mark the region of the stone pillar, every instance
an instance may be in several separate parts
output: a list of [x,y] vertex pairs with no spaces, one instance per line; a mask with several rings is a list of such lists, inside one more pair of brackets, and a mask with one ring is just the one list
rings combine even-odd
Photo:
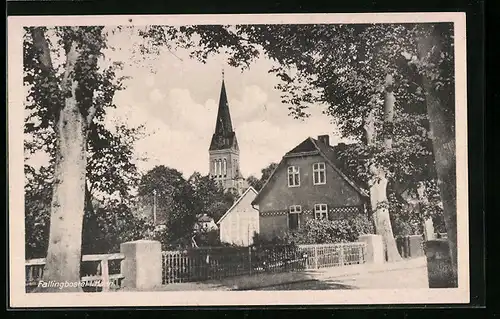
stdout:
[[152,289],[162,285],[162,266],[161,243],[157,241],[147,240],[138,240],[120,244],[120,251],[125,257],[121,265],[121,273],[125,276],[122,284],[124,288],[131,288],[143,290]]
[[426,241],[424,247],[425,252],[427,259],[427,268],[428,272],[429,288],[455,288],[456,286],[454,282],[448,241],[445,239],[437,239],[430,241]]
[[384,248],[383,243],[382,236],[373,234],[367,234],[365,235],[360,235],[358,241],[366,243],[366,250],[365,259],[366,263],[372,263],[379,264],[385,262],[384,253]]

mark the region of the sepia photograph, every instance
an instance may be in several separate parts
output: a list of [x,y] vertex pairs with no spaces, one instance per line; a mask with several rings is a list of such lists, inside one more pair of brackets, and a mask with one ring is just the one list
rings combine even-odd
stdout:
[[9,17],[8,27],[9,194],[10,306],[142,306],[209,305],[464,303],[469,302],[465,13],[390,14],[358,14]]

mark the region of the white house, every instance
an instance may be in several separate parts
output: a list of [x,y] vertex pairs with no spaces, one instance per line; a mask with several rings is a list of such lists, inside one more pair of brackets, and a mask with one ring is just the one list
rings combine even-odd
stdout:
[[208,214],[204,214],[199,216],[198,215],[197,221],[194,226],[195,231],[208,231],[217,230],[217,226],[213,218],[207,215]]
[[251,204],[257,195],[257,191],[253,187],[249,187],[237,200],[220,219],[217,223],[219,225],[221,242],[244,246],[252,245],[254,233],[259,233],[259,212]]

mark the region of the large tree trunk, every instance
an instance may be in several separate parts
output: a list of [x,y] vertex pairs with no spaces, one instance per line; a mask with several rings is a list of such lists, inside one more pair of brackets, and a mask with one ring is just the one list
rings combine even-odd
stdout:
[[[388,181],[385,169],[373,163],[370,167],[370,174],[372,177],[370,181],[370,203],[374,214],[374,218],[376,233],[382,236],[387,260],[389,262],[400,261],[401,257],[397,249],[396,243],[392,229],[389,211],[389,203],[387,195],[387,189]],[[372,110],[365,119],[365,135],[368,146],[374,145],[375,141],[375,121],[374,110]],[[386,92],[384,112],[385,116],[384,123],[392,124],[394,113],[394,97],[392,91]],[[386,149],[392,148],[392,136],[384,131],[384,144]]]
[[384,170],[372,165],[371,169],[371,173],[374,177],[370,186],[370,198],[371,206],[374,211],[374,217],[376,233],[382,236],[386,253],[387,261],[392,262],[401,260],[401,257],[398,251],[391,224],[387,194],[387,190],[388,180]]
[[[444,211],[444,217],[450,249],[451,265],[454,278],[452,279],[454,286],[457,286],[457,232],[456,209],[456,158],[454,104],[454,99],[453,88],[444,89],[437,91],[432,80],[425,71],[422,79],[426,97],[427,111],[431,129],[434,154],[439,188]],[[443,39],[440,26],[435,26],[429,36],[425,36],[419,37],[418,48],[420,59],[426,59],[431,51],[438,56],[442,51]]]
[[[80,274],[82,231],[84,211],[86,174],[86,145],[88,124],[94,112],[90,110],[92,115],[83,115],[77,96],[77,89],[80,83],[75,79],[75,67],[80,56],[80,52],[76,43],[72,42],[68,48],[67,52],[64,77],[61,84],[64,101],[62,106],[54,106],[54,112],[57,116],[55,126],[57,137],[56,162],[55,167],[53,196],[52,200],[48,249],[42,282],[35,291],[40,292],[55,292],[82,291],[80,284]],[[34,34],[41,43],[38,43],[40,48],[48,48],[43,31],[36,30]]]

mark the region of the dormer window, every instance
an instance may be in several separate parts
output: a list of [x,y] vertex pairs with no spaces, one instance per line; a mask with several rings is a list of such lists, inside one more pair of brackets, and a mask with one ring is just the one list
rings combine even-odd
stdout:
[[320,163],[317,163],[313,164],[313,184],[316,185],[321,185],[326,184],[326,166],[324,162]]
[[296,187],[300,186],[300,168],[297,166],[289,166],[288,169],[288,187]]

